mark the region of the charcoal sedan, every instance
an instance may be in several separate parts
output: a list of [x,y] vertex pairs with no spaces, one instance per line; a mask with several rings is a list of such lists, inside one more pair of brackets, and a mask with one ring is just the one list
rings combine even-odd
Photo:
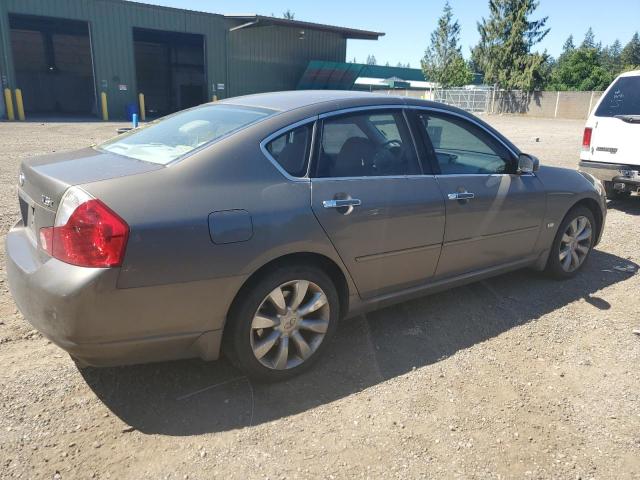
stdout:
[[587,173],[542,166],[483,121],[459,109],[421,100],[362,93],[297,91],[239,97],[182,111],[88,149],[24,160],[19,173],[18,194],[22,218],[6,236],[8,282],[14,298],[27,321],[83,365],[104,366],[193,357],[214,361],[222,352],[249,375],[262,380],[285,379],[308,368],[325,350],[340,318],[523,267],[545,270],[559,279],[571,278],[583,267],[602,234],[606,212],[602,185]]

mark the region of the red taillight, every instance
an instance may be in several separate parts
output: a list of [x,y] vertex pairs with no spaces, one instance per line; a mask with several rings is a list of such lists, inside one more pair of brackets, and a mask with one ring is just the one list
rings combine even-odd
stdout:
[[129,232],[129,228],[125,221],[98,199],[91,199],[77,206],[64,225],[44,228],[40,229],[40,239],[42,248],[55,258],[70,264],[86,267],[116,267],[121,265],[123,260]]
[[587,151],[590,149],[592,136],[592,128],[585,128],[583,136],[582,149]]

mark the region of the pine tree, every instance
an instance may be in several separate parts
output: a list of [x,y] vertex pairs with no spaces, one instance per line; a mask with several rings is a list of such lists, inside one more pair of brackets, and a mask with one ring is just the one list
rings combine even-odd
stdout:
[[[472,74],[461,53],[461,48],[458,44],[460,35],[460,26],[458,20],[454,21],[452,9],[447,0],[444,7],[442,16],[438,19],[438,28],[431,35],[431,44],[426,50],[421,63],[423,72],[426,79],[439,84],[443,88],[466,85],[472,81]],[[411,64],[407,64],[408,69]]]
[[563,46],[563,54],[569,53],[571,51],[575,49],[573,35],[570,35],[565,42]]
[[288,9],[284,12],[283,13],[283,18],[289,20],[294,20],[295,18],[295,13]]
[[602,66],[612,73],[616,75],[621,71],[623,66],[621,58],[622,48],[620,41],[616,39],[613,44],[609,46],[602,49],[601,56],[601,60]]
[[637,31],[628,44],[624,48],[621,53],[621,62],[625,69],[630,70],[634,68],[640,68],[640,37]]
[[545,38],[550,29],[545,28],[548,17],[535,20],[529,19],[538,6],[538,0],[489,0],[490,15],[488,19],[483,18],[478,27],[481,39],[474,52],[474,61],[478,63],[485,76],[485,81],[509,90],[514,89],[530,91],[542,86],[545,81],[545,73],[549,70],[546,65],[548,58],[546,52],[541,54],[532,52],[533,47]]
[[582,48],[596,48],[595,35],[592,28],[590,26],[585,35],[584,39],[581,45]]
[[367,65],[377,65],[377,61],[375,56],[371,54],[369,56],[368,54],[366,61]]
[[584,40],[578,48],[566,48],[559,58],[551,73],[551,82],[548,88],[556,90],[577,90],[581,91],[596,90],[602,90],[606,88],[616,75],[614,64],[620,56],[615,54],[619,49],[619,43],[603,49],[600,42],[596,42],[594,32],[590,28],[586,34]]

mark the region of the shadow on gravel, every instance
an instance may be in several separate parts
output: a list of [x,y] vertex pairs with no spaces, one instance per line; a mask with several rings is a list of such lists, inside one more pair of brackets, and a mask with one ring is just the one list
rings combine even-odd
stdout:
[[640,195],[631,195],[629,198],[617,200],[609,200],[607,205],[608,209],[613,209],[632,215],[640,215]]
[[611,306],[598,296],[598,291],[633,276],[637,266],[619,257],[595,250],[584,271],[574,279],[561,283],[527,270],[520,271],[401,304],[343,322],[324,358],[309,372],[285,383],[266,385],[251,382],[224,360],[212,363],[195,360],[127,367],[83,370],[82,375],[99,398],[124,422],[142,432],[180,436],[222,431],[250,426],[293,415],[331,402],[418,368],[435,363],[473,345],[496,336],[516,326],[525,324],[581,298],[597,309],[607,309]]

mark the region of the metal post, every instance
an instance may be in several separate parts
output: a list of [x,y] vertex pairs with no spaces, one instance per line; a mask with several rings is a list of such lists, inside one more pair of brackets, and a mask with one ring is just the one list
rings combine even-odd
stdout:
[[496,88],[495,85],[492,91],[491,110],[491,114],[495,114],[495,100]]
[[109,120],[108,109],[107,100],[107,96],[105,92],[101,92],[101,99],[102,117],[103,121],[107,121]]
[[11,91],[9,88],[5,88],[4,91],[5,104],[6,104],[7,119],[10,121],[14,121],[15,119],[14,109],[13,105],[13,101]]
[[24,110],[23,99],[21,89],[15,89],[16,104],[19,121],[25,121],[25,114]]
[[139,93],[138,97],[139,101],[139,110],[140,120],[142,121],[146,121],[145,100],[145,98],[143,93]]

